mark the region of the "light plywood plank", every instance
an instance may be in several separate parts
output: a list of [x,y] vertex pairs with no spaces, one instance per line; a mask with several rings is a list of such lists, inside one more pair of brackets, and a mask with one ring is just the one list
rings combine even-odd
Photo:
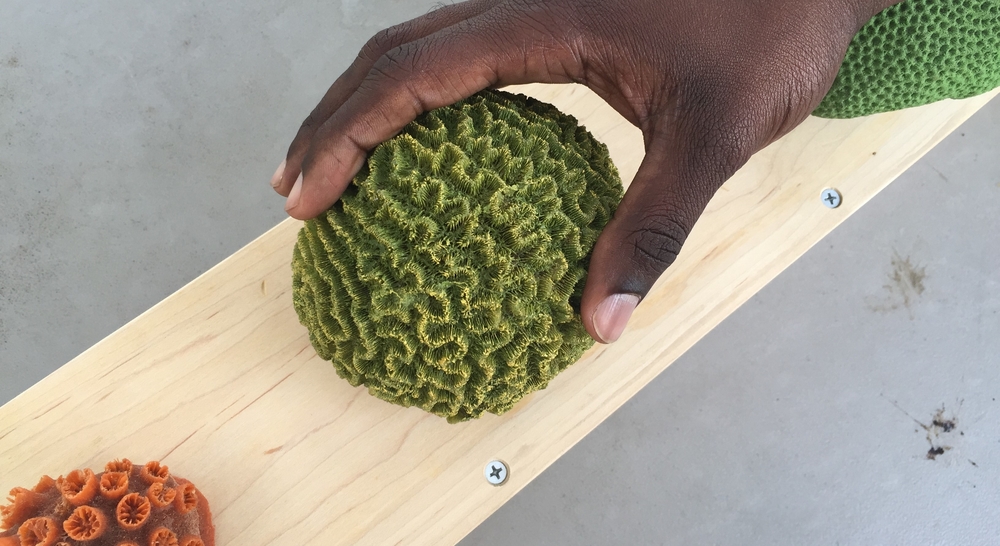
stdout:
[[[41,473],[58,474],[80,466],[100,467],[108,458],[159,459],[200,487],[212,503],[219,544],[444,544],[457,542],[703,336],[991,98],[993,94],[856,120],[832,121],[810,118],[791,134],[759,154],[717,193],[677,261],[638,309],[627,332],[616,345],[596,347],[542,391],[531,395],[506,415],[455,425],[416,409],[403,409],[377,400],[336,377],[331,366],[316,357],[291,305],[289,261],[299,222],[287,220],[0,408],[0,490],[34,483]],[[590,92],[578,87],[527,86],[523,89],[576,115],[609,146],[624,178],[630,179],[642,157],[641,136]],[[481,470],[494,457],[511,464],[510,480],[502,488],[487,485]],[[838,210],[825,209],[818,196],[828,185],[839,188],[846,200]]]

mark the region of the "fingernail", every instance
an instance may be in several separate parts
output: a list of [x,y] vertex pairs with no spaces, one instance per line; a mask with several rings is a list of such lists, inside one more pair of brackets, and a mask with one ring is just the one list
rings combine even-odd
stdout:
[[290,192],[286,201],[285,210],[288,211],[295,208],[299,204],[302,183],[303,179],[301,173],[296,180]]
[[629,319],[640,301],[639,295],[631,294],[615,294],[606,298],[598,305],[593,317],[594,328],[599,340],[604,343],[612,343],[618,340],[625,328]]
[[273,175],[270,183],[272,188],[276,188],[280,185],[281,181],[285,168],[286,164],[286,160],[283,160],[278,167]]

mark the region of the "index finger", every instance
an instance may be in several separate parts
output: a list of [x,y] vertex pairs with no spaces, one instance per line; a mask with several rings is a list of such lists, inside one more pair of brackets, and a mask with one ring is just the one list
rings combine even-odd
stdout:
[[316,133],[303,160],[299,189],[293,189],[285,208],[291,216],[301,219],[312,218],[328,209],[339,197],[363,164],[368,151],[396,134],[423,112],[452,104],[489,87],[535,82],[564,83],[580,79],[581,62],[577,51],[565,45],[551,34],[495,9],[421,39],[393,49],[378,60],[359,87]]
[[357,57],[348,68],[331,86],[317,105],[302,123],[287,152],[285,161],[271,181],[272,186],[280,195],[287,196],[301,171],[301,163],[317,130],[354,93],[370,71],[373,65],[387,52],[406,43],[419,39],[486,11],[496,0],[471,0],[439,7],[425,15],[385,29],[374,35],[362,48]]

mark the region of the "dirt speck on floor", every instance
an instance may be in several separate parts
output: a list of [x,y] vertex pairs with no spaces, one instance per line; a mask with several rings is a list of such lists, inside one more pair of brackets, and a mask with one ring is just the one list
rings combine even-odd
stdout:
[[948,445],[943,447],[933,447],[929,449],[927,453],[926,458],[930,460],[936,460],[937,456],[943,455],[946,451],[952,449]]
[[[951,445],[946,444],[947,439],[942,435],[949,435],[955,432],[964,437],[964,432],[958,430],[958,423],[957,410],[948,414],[944,404],[932,414],[929,425],[915,418],[894,401],[882,396],[900,411],[912,420],[918,427],[915,432],[922,430],[926,432],[926,439],[929,445],[926,455],[927,460],[935,460],[946,452],[952,449]],[[963,401],[959,400],[958,409],[960,409]],[[974,466],[978,466],[973,461],[969,460]]]
[[926,268],[913,263],[910,257],[903,258],[899,253],[894,251],[891,261],[891,271],[889,275],[889,282],[884,285],[886,293],[884,299],[873,303],[869,305],[870,309],[877,312],[886,313],[902,308],[911,309],[912,304],[916,302],[926,289],[924,283],[927,278]]
[[932,421],[932,425],[941,429],[942,432],[950,432],[956,427],[954,419],[948,420],[944,420],[936,419]]
[[[930,425],[922,425],[927,432],[927,440],[930,446],[926,457],[931,460],[936,460],[937,456],[941,455],[953,448],[949,445],[944,445],[944,439],[942,435],[957,432],[964,436],[964,434],[957,430],[958,423],[957,418],[954,413],[949,417],[946,416],[946,409],[943,404],[932,416]],[[961,401],[958,406],[961,407]]]

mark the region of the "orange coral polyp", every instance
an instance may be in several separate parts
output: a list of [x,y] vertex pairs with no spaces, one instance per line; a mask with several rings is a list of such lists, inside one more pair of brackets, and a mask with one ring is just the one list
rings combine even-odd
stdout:
[[58,483],[63,496],[66,500],[75,506],[80,506],[88,503],[93,500],[97,493],[98,489],[98,481],[92,470],[88,469],[82,470],[75,470],[71,472],[64,478],[60,478]]
[[164,527],[160,527],[150,535],[149,546],[179,546],[176,535],[168,529]]
[[198,500],[197,491],[194,485],[190,483],[185,483],[179,486],[175,502],[175,507],[181,514],[185,514],[189,512],[197,506]]
[[116,522],[123,528],[127,530],[135,530],[141,527],[149,517],[151,510],[151,505],[149,499],[145,496],[138,493],[130,493],[121,499],[118,504],[116,510]]
[[126,458],[123,459],[110,461],[106,464],[105,469],[106,472],[123,472],[127,474],[132,471],[133,466],[130,460]]
[[180,546],[205,546],[203,541],[200,538],[192,536],[185,536],[180,542]]
[[34,492],[39,493],[43,493],[55,488],[57,488],[57,480],[54,479],[47,475],[43,475],[33,489]]
[[27,511],[24,506],[25,502],[22,499],[24,494],[31,494],[29,490],[20,487],[16,487],[10,491],[8,498],[8,505],[0,508],[0,517],[2,517],[2,522],[0,522],[4,528],[10,528],[18,521],[25,518],[18,515],[23,511]]
[[0,515],[1,519],[0,526],[4,528],[12,528],[20,524],[38,512],[46,501],[46,493],[58,488],[56,480],[45,474],[39,481],[32,490],[16,487],[11,490],[8,499],[9,505],[0,508]]
[[147,492],[147,496],[152,504],[158,508],[163,508],[168,506],[174,501],[176,494],[176,490],[165,486],[164,483],[157,482],[151,485]]
[[58,526],[56,521],[48,517],[36,517],[27,520],[22,523],[18,530],[18,536],[22,546],[53,546],[59,536]]
[[142,478],[146,483],[151,484],[159,482],[165,482],[169,475],[168,467],[166,465],[162,465],[157,461],[151,461],[142,467],[140,474]]
[[100,483],[100,494],[105,498],[112,500],[122,497],[128,490],[129,483],[128,478],[128,473],[123,471],[107,471],[101,476]]
[[11,503],[15,502],[16,498],[20,495],[24,493],[29,491],[28,489],[21,487],[15,487],[11,489],[8,495],[8,502]]
[[103,535],[107,527],[107,523],[105,515],[99,510],[90,506],[79,506],[73,513],[63,524],[63,529],[71,539],[78,541],[87,541],[94,540]]

